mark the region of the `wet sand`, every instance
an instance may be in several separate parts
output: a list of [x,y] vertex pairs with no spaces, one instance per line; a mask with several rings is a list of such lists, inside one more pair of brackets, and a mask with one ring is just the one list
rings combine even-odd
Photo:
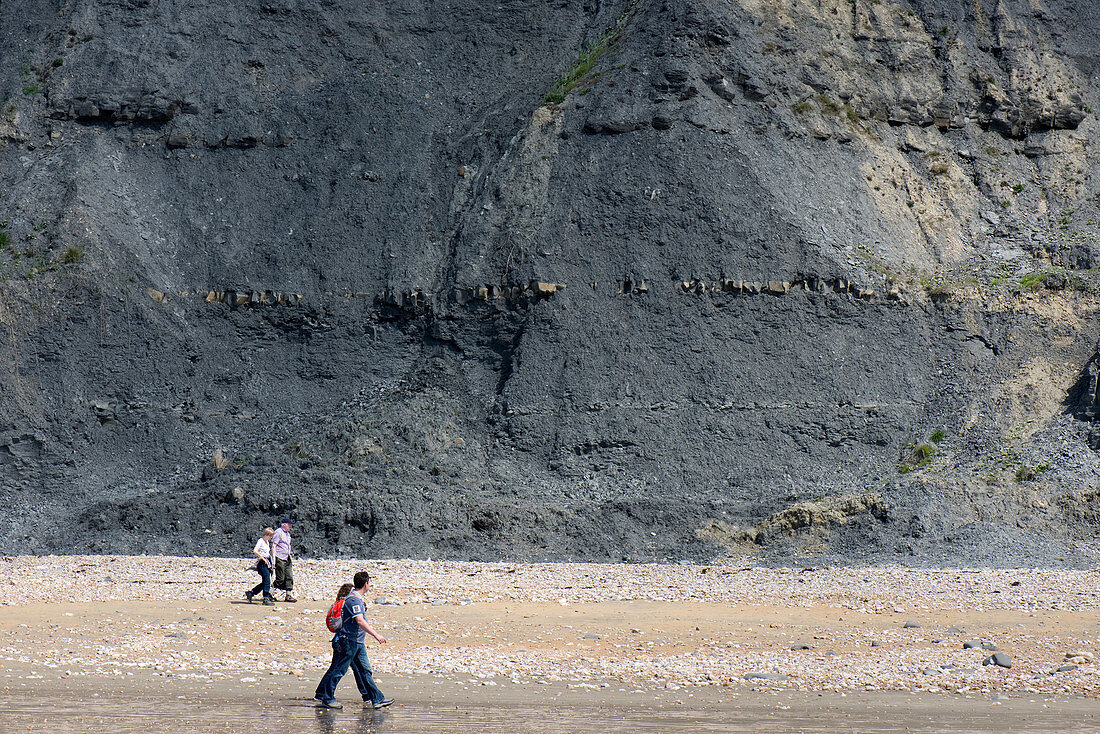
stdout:
[[215,733],[254,732],[317,734],[369,734],[385,732],[987,732],[999,731],[1058,732],[1100,732],[1100,709],[1095,700],[1079,698],[1008,698],[996,702],[984,697],[884,692],[704,691],[688,697],[664,693],[636,697],[619,691],[587,693],[556,686],[518,686],[472,693],[432,678],[396,676],[387,679],[387,692],[399,699],[392,708],[375,711],[344,696],[344,710],[318,709],[306,693],[297,697],[288,696],[281,681],[249,686],[228,682],[209,685],[179,680],[170,686],[140,677],[123,681],[69,679],[40,684],[41,688],[0,687],[0,731],[9,732]]
[[[860,569],[750,569],[716,566],[630,566],[583,564],[489,564],[395,561],[302,561],[297,564],[299,602],[268,608],[239,597],[255,579],[238,559],[86,557],[0,558],[0,731],[422,731],[883,731],[1100,730],[1100,670],[1095,663],[1100,629],[1100,575],[1092,571],[1032,571]],[[375,573],[367,615],[390,643],[367,645],[380,687],[399,701],[390,711],[363,710],[350,677],[340,685],[341,711],[315,711],[311,696],[331,654],[323,621],[330,593],[351,570],[363,567]],[[966,641],[984,642],[1011,656],[1012,668],[981,664],[993,651],[962,648]]]

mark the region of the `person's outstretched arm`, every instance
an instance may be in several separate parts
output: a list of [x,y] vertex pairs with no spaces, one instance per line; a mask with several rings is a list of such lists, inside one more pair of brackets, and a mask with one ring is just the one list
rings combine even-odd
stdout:
[[381,644],[385,644],[388,640],[373,629],[373,627],[368,623],[367,623],[362,615],[355,615],[354,618],[360,627],[361,628],[375,639]]

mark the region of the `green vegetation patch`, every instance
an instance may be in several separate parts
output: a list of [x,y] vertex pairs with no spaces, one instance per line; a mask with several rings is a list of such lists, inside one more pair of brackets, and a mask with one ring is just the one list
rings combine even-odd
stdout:
[[930,435],[927,441],[906,444],[902,449],[901,460],[897,468],[899,473],[905,474],[928,465],[938,453],[938,446],[946,437],[946,432],[942,429],[936,429]]
[[614,25],[593,42],[582,50],[569,70],[562,74],[543,100],[543,105],[553,105],[562,103],[566,96],[585,80],[589,73],[604,53],[620,39],[629,21],[641,0],[632,0]]
[[1039,290],[1048,276],[1048,273],[1042,272],[1032,272],[1021,277],[1019,283],[1021,290],[1035,291]]
[[819,94],[817,99],[823,113],[830,114],[836,116],[845,116],[850,122],[855,122],[859,120],[859,116],[851,106],[845,103],[835,101],[826,94]]
[[899,464],[898,469],[899,473],[905,474],[928,465],[937,453],[937,447],[931,443],[925,442],[918,444],[908,444],[903,449],[903,461]]
[[1040,474],[1049,468],[1048,463],[1040,463],[1033,466],[1024,465],[1018,468],[1014,475],[1017,482],[1020,483],[1033,480]]
[[74,264],[83,259],[84,255],[82,249],[76,246],[70,246],[65,251],[60,258],[60,262],[64,264]]

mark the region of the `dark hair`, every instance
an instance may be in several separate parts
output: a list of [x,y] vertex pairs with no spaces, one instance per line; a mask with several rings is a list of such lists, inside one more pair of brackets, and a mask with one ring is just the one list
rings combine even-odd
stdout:
[[336,594],[336,600],[346,597],[353,589],[352,584],[344,583],[339,588]]
[[368,572],[364,571],[360,571],[353,575],[354,588],[361,588],[369,583],[370,577]]

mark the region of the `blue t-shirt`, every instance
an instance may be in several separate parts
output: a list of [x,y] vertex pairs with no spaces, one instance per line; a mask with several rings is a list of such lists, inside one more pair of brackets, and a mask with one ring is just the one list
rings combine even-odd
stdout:
[[354,591],[345,598],[341,613],[342,625],[336,636],[344,640],[360,643],[365,643],[366,633],[353,618],[358,615],[365,617],[365,604],[363,599]]

